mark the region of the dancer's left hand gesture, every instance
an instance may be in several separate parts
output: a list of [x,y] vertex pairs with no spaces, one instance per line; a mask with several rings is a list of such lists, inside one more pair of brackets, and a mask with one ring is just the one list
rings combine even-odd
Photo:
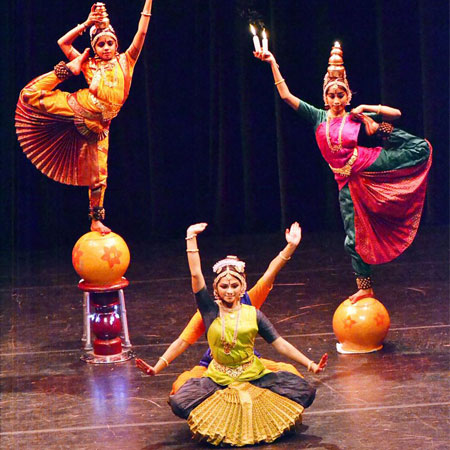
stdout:
[[321,359],[318,364],[317,364],[313,362],[311,366],[311,371],[316,374],[317,373],[322,372],[325,368],[327,364],[328,356],[328,355],[326,352],[321,358]]
[[365,109],[366,110],[364,105],[361,105],[351,110],[351,114],[353,115],[354,120],[360,122],[364,125],[365,129],[367,135],[370,136],[374,135],[378,129],[379,124],[370,117],[364,114]]
[[296,247],[298,246],[301,240],[302,235],[301,230],[301,228],[298,222],[294,222],[291,226],[290,229],[286,229],[285,233],[285,237],[288,244],[292,244]]

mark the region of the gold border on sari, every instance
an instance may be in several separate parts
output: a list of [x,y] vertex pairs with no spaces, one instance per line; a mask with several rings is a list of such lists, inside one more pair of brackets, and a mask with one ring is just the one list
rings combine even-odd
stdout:
[[357,159],[358,155],[358,149],[359,148],[355,147],[352,155],[348,161],[343,167],[339,168],[332,167],[329,163],[329,165],[330,169],[336,174],[347,177],[350,176],[352,169],[353,164],[354,164]]

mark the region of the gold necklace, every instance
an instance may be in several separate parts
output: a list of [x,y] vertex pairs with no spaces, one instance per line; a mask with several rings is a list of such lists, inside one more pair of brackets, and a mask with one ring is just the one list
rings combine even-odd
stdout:
[[222,306],[219,306],[220,315],[222,328],[221,333],[221,342],[224,348],[224,353],[228,355],[229,354],[230,354],[232,347],[233,349],[236,344],[237,340],[237,335],[241,308],[238,309],[234,331],[233,339],[231,343],[227,342],[225,338],[225,320],[224,318]]
[[[103,84],[107,86],[108,87],[116,87],[118,82],[118,67],[117,61],[112,62],[112,64],[109,60],[108,62],[104,64],[100,64],[100,69],[102,74]],[[106,70],[111,70],[114,69],[114,76],[113,81],[109,81],[107,75]]]
[[331,142],[329,128],[329,124],[331,117],[327,113],[326,130],[326,135],[327,143],[329,147],[332,152],[336,152],[342,149],[342,135],[347,115],[347,114],[344,115],[342,119],[338,134],[338,144],[334,146]]

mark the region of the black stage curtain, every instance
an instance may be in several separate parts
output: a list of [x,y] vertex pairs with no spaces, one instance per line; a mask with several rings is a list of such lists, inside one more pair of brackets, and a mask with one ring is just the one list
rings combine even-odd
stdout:
[[[188,224],[202,220],[211,224],[210,232],[219,234],[279,231],[296,219],[306,229],[341,230],[336,184],[315,143],[312,129],[277,97],[269,65],[254,59],[248,18],[257,19],[268,28],[270,49],[274,52],[292,93],[319,107],[322,103],[322,82],[332,44],[337,39],[342,44],[348,77],[354,94],[352,105],[381,103],[399,108],[404,113],[398,125],[411,133],[427,137],[434,145],[434,159],[423,223],[448,224],[449,203],[448,174],[449,163],[448,120],[448,1],[408,0],[325,1],[287,0],[235,1],[231,0],[155,0],[146,44],[135,70],[130,96],[119,115],[111,124],[108,187],[106,195],[107,224],[129,241],[142,242],[153,238],[182,237]],[[3,7],[2,34],[4,69],[1,73],[2,97],[1,196],[2,210],[2,251],[7,254],[17,249],[36,250],[71,245],[89,228],[87,188],[61,185],[42,176],[24,156],[16,140],[13,117],[18,94],[27,81],[52,69],[63,57],[56,40],[72,27],[85,20],[93,2],[83,0],[71,1],[49,0],[45,2],[10,0]],[[106,5],[124,51],[128,47],[136,30],[143,1],[108,1]],[[61,84],[61,89],[71,91],[85,86],[84,78],[78,77]],[[79,50],[89,46],[87,32],[74,43]]]

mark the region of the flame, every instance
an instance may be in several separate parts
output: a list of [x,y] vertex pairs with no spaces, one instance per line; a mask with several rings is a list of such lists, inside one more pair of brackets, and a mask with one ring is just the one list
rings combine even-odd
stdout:
[[250,26],[250,30],[253,35],[256,35],[256,31],[253,25],[251,23]]
[[262,38],[265,39],[267,39],[267,36],[265,30],[263,30],[262,34]]
[[335,41],[334,46],[338,48],[340,48],[341,47],[339,42],[337,41]]

